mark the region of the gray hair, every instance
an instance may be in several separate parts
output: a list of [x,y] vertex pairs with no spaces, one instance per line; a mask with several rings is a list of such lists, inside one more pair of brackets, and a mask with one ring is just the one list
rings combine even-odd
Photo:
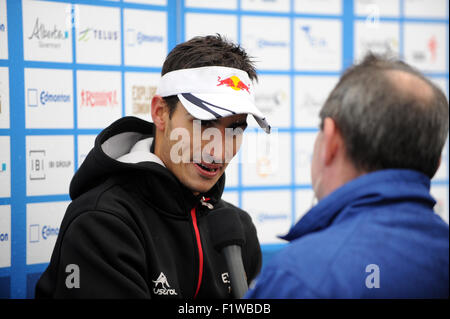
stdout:
[[[432,178],[437,171],[442,150],[448,134],[449,125],[448,121],[449,111],[448,102],[443,92],[433,83],[411,66],[401,61],[369,53],[362,62],[347,69],[329,96],[320,112],[322,130],[324,118],[330,117],[334,120],[343,137],[347,154],[354,165],[356,169],[369,172],[382,169],[395,168],[413,169],[422,172]],[[421,85],[406,85],[402,79],[408,78]]]

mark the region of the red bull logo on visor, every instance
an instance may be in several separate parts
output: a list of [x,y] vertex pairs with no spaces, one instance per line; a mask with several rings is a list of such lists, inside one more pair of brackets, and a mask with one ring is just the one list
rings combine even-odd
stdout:
[[244,90],[250,93],[250,84],[247,85],[242,82],[237,76],[232,76],[222,80],[220,76],[218,76],[218,82],[217,86],[220,86],[225,85],[228,87],[230,87],[235,90]]

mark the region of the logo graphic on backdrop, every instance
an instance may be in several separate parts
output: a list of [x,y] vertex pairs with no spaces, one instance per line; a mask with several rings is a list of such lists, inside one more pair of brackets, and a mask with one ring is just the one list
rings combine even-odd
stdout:
[[275,214],[268,212],[261,212],[257,214],[257,218],[256,218],[259,223],[263,223],[267,222],[269,223],[275,221],[290,221],[290,216],[287,214]]
[[29,179],[32,180],[45,180],[46,178],[45,169],[45,165],[46,151],[44,150],[30,150],[29,152],[29,156],[31,171],[30,169]]
[[248,53],[252,56],[257,57],[256,62],[257,68],[277,70],[286,70],[290,68],[290,26],[289,19],[282,17],[273,17],[243,16],[241,22],[241,31],[242,29],[241,39],[242,45],[246,48]]
[[151,102],[155,94],[160,78],[160,73],[154,72],[124,72],[125,82],[124,90],[125,98],[125,115],[137,117],[147,121],[152,121],[151,116]]
[[294,85],[295,93],[295,125],[298,127],[312,127],[317,128],[320,121],[319,113],[321,108],[325,102],[330,91],[332,91],[338,80],[338,76],[296,76]]
[[167,12],[159,11],[124,9],[123,16],[124,48],[124,62],[126,65],[160,67],[163,63],[167,54],[167,41],[168,31]]
[[67,207],[70,202],[67,201],[63,202],[52,202],[32,203],[26,204],[26,230],[27,234],[26,245],[26,258],[27,264],[45,263],[49,262],[57,238],[60,230],[60,226]]
[[255,103],[263,114],[267,115],[273,113],[277,112],[286,102],[288,98],[287,93],[283,89],[279,89],[273,92],[265,92],[267,91],[259,92],[255,93]]
[[69,38],[69,31],[63,28],[59,28],[56,24],[46,24],[41,18],[37,17],[34,22],[34,26],[31,32],[28,36],[28,40],[36,40],[40,48],[53,48],[57,49],[61,48],[62,41],[67,41]]
[[399,47],[400,39],[399,41],[400,28],[398,23],[394,22],[381,22],[376,25],[376,27],[361,21],[355,22],[354,39],[354,57],[355,61],[360,61],[369,51],[372,52],[382,54],[387,54],[394,57],[397,57],[399,53]]
[[71,20],[71,4],[39,1],[22,1],[24,56],[25,60],[58,62],[72,62],[72,37],[71,26],[68,20]]
[[26,167],[27,179],[26,184],[28,196],[62,194],[67,194],[69,186],[74,170],[74,159],[73,161],[74,152],[73,147],[74,143],[73,136],[40,136],[26,136],[26,152],[27,169]]
[[296,19],[294,23],[295,27],[294,31],[295,41],[295,65],[296,69],[309,70],[326,70],[331,71],[336,70],[340,70],[342,66],[342,31],[342,23],[338,20],[327,20],[319,21],[311,19]]
[[28,106],[31,107],[45,106],[52,103],[71,103],[72,99],[70,94],[66,94],[57,92],[53,92],[44,90],[39,91],[38,89],[32,88],[27,89],[28,99]]
[[55,159],[48,160],[46,157],[46,150],[29,150],[30,169],[30,173],[29,178],[31,180],[46,180],[46,172],[53,169],[70,168],[73,164],[71,160],[53,160]]
[[78,128],[105,128],[114,121],[122,116],[122,112],[121,73],[109,71],[77,71],[77,92]]
[[10,267],[11,263],[11,240],[12,242],[11,235],[11,206],[7,205],[0,205],[0,268],[5,267]]
[[120,12],[119,8],[104,7],[84,5],[75,5],[74,8],[76,35],[76,59],[78,63],[110,64],[117,65],[121,63],[121,37]]
[[81,92],[81,100],[80,105],[83,107],[87,106],[88,107],[117,107],[119,104],[117,96],[117,90],[105,91],[94,91],[82,89]]
[[10,155],[10,136],[0,136],[0,193],[0,197],[11,197],[11,179],[10,160],[11,162]]
[[283,241],[276,236],[282,235],[287,233],[291,225],[292,200],[290,191],[269,191],[253,192],[244,192],[242,195],[242,208],[250,213],[257,229],[259,234],[259,239],[261,244],[270,243],[279,243]]
[[26,108],[25,110],[26,128],[73,128],[73,74],[72,70],[51,69],[37,68],[25,68],[25,98]]
[[370,38],[361,39],[360,43],[361,47],[361,49],[365,52],[371,51],[372,52],[381,52],[385,53],[390,52],[397,52],[398,44],[399,46],[398,39],[395,37],[388,37],[384,39],[368,39]]
[[416,50],[412,52],[412,56],[415,61],[416,62],[421,63],[426,62],[428,56],[429,58],[430,56],[430,62],[432,63],[436,62],[437,54],[438,42],[435,35],[431,35],[425,42],[426,45],[421,49],[423,50]]
[[156,92],[157,86],[132,85],[132,115],[149,115],[151,110],[151,101]]
[[57,237],[59,233],[59,226],[49,225],[33,224],[29,226],[29,242],[32,243],[37,243],[41,241],[42,240],[47,240],[52,237]]
[[326,38],[316,34],[313,34],[311,30],[311,26],[309,25],[304,25],[300,27],[300,28],[309,45],[310,46],[314,48],[327,49],[328,49],[328,42]]
[[6,1],[4,0],[0,0],[0,59],[8,59],[8,34],[6,6]]
[[132,47],[137,46],[139,46],[146,43],[163,43],[164,39],[164,37],[160,35],[151,34],[147,34],[141,31],[138,31],[134,29],[130,28],[128,29],[127,30],[127,45]]
[[90,40],[105,41],[115,41],[119,40],[119,36],[118,31],[114,30],[103,30],[97,29],[90,27],[89,27],[79,32],[78,37],[78,41],[81,42],[86,42]]
[[413,23],[405,23],[404,28],[404,51],[405,61],[411,64],[424,72],[447,72],[447,63],[448,63],[446,39],[447,39],[447,30],[445,24],[437,24],[429,23],[425,24]]
[[9,106],[9,69],[6,67],[0,67],[0,128],[9,128],[10,117],[9,112],[10,107]]

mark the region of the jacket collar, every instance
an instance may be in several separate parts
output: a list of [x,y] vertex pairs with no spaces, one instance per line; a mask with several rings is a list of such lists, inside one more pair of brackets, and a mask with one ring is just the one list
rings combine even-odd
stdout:
[[396,201],[403,200],[420,202],[432,208],[436,202],[429,193],[430,185],[430,179],[425,175],[417,171],[402,169],[387,169],[373,172],[363,175],[345,184],[324,198],[315,206],[308,211],[291,229],[285,236],[280,236],[280,238],[291,241],[309,233],[315,232],[326,228],[344,218],[345,212],[348,207],[368,205],[385,201]]
[[148,168],[142,172],[138,174],[136,182],[143,199],[147,201],[152,206],[157,208],[158,212],[175,217],[186,217],[192,208],[200,204],[200,201],[204,198],[208,199],[207,202],[214,206],[220,199],[224,190],[225,180],[225,174],[223,174],[216,184],[207,192],[198,195],[194,195],[191,190],[184,186],[167,168],[155,163],[144,162],[136,164],[137,165]]

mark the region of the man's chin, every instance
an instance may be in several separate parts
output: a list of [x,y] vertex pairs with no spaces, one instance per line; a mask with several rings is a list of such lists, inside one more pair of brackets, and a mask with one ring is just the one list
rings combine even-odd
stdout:
[[209,191],[210,191],[220,178],[220,177],[216,179],[206,179],[199,177],[197,178],[193,178],[185,181],[184,185],[191,190],[194,194],[194,195],[198,195],[200,193],[205,193]]
[[210,182],[208,183],[201,183],[201,185],[197,184],[197,183],[194,185],[185,185],[194,193],[192,194],[197,195],[201,193],[205,193],[209,191],[215,184],[215,183]]

